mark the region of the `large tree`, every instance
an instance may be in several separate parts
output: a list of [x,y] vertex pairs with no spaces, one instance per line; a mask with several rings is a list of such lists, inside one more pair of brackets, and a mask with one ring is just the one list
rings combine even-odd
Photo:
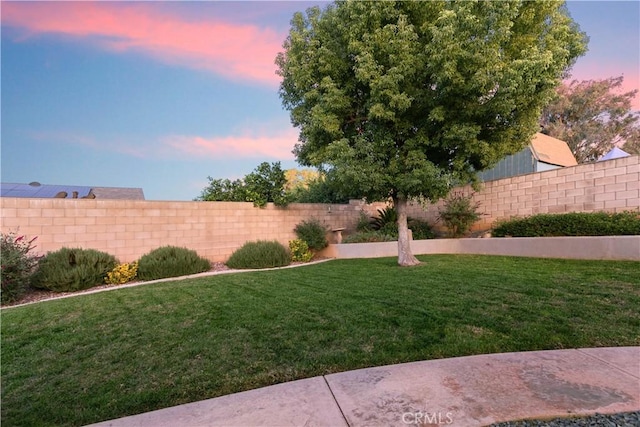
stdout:
[[568,84],[563,84],[558,87],[555,99],[544,109],[541,122],[544,133],[565,141],[569,145],[579,164],[594,161],[617,145],[624,144],[630,152],[634,150],[634,145],[639,145],[640,133],[640,115],[632,110],[632,102],[639,90],[622,92],[623,76],[599,80],[573,81]]
[[282,80],[280,92],[284,107],[290,111],[292,123],[300,129],[299,141],[294,151],[301,164],[331,171],[337,182],[358,192],[371,201],[391,198],[398,212],[398,261],[401,266],[419,263],[410,250],[407,228],[406,202],[414,198],[436,200],[446,195],[453,184],[470,181],[477,171],[490,167],[506,155],[520,150],[537,130],[542,107],[547,104],[563,75],[577,57],[585,51],[585,37],[568,15],[562,2],[490,1],[340,1],[322,10],[316,7],[294,15],[289,34],[276,60]]

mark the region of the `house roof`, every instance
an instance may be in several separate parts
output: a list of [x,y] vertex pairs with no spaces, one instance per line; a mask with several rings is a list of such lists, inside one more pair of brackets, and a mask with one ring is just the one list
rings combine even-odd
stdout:
[[140,200],[146,200],[142,188],[131,188],[109,187],[93,187],[92,189],[97,199],[117,199]]
[[19,183],[0,183],[0,197],[7,197],[30,198],[82,198],[115,199],[145,200],[142,188],[95,187],[70,185],[49,185],[33,182],[29,184]]
[[532,140],[530,145],[532,153],[537,160],[546,163],[565,167],[570,166],[574,166],[578,164],[574,156],[566,142],[541,133],[536,133]]
[[617,147],[615,147],[607,153],[600,157],[597,161],[603,161],[630,156],[630,154],[621,149]]

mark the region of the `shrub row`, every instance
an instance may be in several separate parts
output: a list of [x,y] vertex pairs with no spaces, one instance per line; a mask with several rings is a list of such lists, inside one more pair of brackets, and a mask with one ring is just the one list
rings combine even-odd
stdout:
[[560,214],[539,214],[527,217],[510,219],[496,222],[492,232],[493,237],[503,237],[507,236],[518,237],[574,236],[636,235],[640,235],[640,213],[636,212],[627,211],[618,213],[598,212],[579,212]]
[[2,233],[2,249],[0,258],[2,263],[2,304],[17,300],[30,287],[60,292],[69,292],[87,289],[103,283],[122,284],[134,279],[149,280],[193,274],[206,271],[211,268],[209,261],[197,255],[195,251],[184,248],[169,246],[161,247],[146,254],[134,263],[119,264],[115,257],[107,253],[91,249],[73,248],[63,248],[49,253],[42,257],[37,257],[29,252],[33,249],[32,240],[27,242],[23,235],[17,237],[12,233]]

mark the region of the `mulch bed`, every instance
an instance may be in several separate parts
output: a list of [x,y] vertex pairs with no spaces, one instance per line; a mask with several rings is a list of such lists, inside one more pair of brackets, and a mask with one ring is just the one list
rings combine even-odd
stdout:
[[[30,288],[22,297],[15,301],[8,303],[2,304],[2,307],[8,307],[53,299],[55,299],[70,295],[77,295],[94,292],[97,290],[120,287],[123,285],[117,284],[106,284],[100,285],[84,290],[71,292],[57,292],[45,290]],[[229,269],[224,263],[218,262],[217,263],[213,263],[210,272],[215,272],[229,270]],[[135,281],[131,282],[128,282],[127,285],[138,283]]]

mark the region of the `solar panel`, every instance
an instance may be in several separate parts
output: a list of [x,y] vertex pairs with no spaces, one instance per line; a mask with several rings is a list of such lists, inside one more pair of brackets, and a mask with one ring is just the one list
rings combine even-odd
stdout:
[[81,198],[88,195],[91,187],[84,186],[62,185],[36,185],[12,183],[0,183],[0,196],[5,197],[34,198],[54,198],[59,192],[66,192],[67,194],[66,198],[73,198],[74,192],[77,192],[77,198]]

